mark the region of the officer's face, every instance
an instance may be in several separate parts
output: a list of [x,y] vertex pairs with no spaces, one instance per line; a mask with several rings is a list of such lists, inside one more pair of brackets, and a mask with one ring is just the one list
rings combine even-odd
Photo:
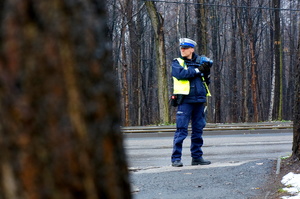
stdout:
[[193,51],[194,53],[194,48],[188,48],[180,47],[181,56],[184,57],[188,58],[189,59],[193,58],[192,57]]

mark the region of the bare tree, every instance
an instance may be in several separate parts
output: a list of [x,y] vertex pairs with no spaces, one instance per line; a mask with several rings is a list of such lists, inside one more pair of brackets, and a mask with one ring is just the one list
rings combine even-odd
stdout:
[[281,33],[280,10],[279,10],[281,6],[280,1],[281,0],[273,0],[273,6],[276,10],[274,12],[274,46],[275,66],[275,86],[274,105],[275,119],[282,120],[282,116],[283,98],[283,75],[282,54],[282,46]]
[[158,11],[154,2],[150,1],[147,1],[146,4],[147,9],[151,20],[155,35],[156,53],[156,64],[158,68],[158,84],[157,82],[158,90],[160,121],[163,123],[169,123],[169,118],[168,94],[167,80],[166,59],[165,52],[166,54],[165,48],[164,27],[163,28],[164,22],[163,18],[161,15]]
[[61,198],[65,199],[78,198],[82,199],[111,198],[131,198],[128,177],[127,165],[123,148],[122,135],[119,129],[120,122],[117,92],[113,84],[115,78],[110,61],[111,54],[109,40],[106,35],[107,29],[104,8],[105,1],[100,0],[88,1],[70,1],[54,0],[50,1],[28,0],[16,1],[6,0],[1,2],[0,75],[0,198],[5,199],[20,198],[24,199]]

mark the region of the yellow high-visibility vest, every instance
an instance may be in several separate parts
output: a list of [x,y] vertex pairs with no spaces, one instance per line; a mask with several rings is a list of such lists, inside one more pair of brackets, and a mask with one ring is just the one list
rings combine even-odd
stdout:
[[[173,94],[179,94],[188,95],[190,91],[190,84],[189,80],[178,80],[177,78],[173,76]],[[187,70],[187,67],[184,60],[180,58],[176,58],[180,65],[186,70]],[[207,96],[211,97],[211,94],[207,85],[203,76],[202,79],[204,85],[207,92]]]
[[[190,84],[189,80],[179,80],[175,77],[173,75],[173,94],[179,94],[188,95],[190,91]],[[187,70],[187,67],[184,60],[180,58],[177,58],[177,60],[182,67],[186,70]]]

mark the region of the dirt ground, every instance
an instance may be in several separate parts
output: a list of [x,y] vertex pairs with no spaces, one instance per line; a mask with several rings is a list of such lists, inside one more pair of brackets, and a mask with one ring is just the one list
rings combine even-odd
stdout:
[[262,188],[263,195],[261,197],[257,197],[257,199],[279,199],[283,196],[290,196],[290,194],[282,190],[282,188],[286,187],[281,183],[281,181],[283,177],[284,176],[290,172],[292,172],[296,174],[300,174],[300,161],[295,162],[295,161],[290,158],[286,159],[281,160],[280,174],[276,175],[277,165],[277,161],[274,161],[273,169],[272,174],[269,179],[267,184],[263,187]]

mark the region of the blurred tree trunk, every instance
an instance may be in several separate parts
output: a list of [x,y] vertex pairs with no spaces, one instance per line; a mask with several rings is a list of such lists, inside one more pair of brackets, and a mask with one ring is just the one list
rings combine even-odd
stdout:
[[145,2],[149,16],[151,20],[153,29],[155,34],[156,58],[156,64],[158,68],[158,98],[159,102],[160,118],[160,122],[165,124],[169,123],[169,120],[170,116],[169,116],[168,91],[166,63],[166,57],[164,33],[163,23],[163,19],[161,15],[158,11],[154,2],[148,1]]
[[299,161],[300,159],[300,38],[300,31],[299,29],[298,42],[298,47],[297,51],[298,61],[295,68],[295,77],[294,81],[295,85],[295,101],[294,108],[293,131],[293,145],[292,149],[293,153],[292,154],[292,158]]
[[1,3],[1,8],[0,71],[0,199],[62,199],[131,198],[126,160],[123,148],[122,134],[119,129],[120,123],[117,93],[113,83],[115,79],[111,62],[111,56],[108,41],[106,34],[107,30],[104,12],[105,4],[103,0],[85,1],[64,1],[60,0],[44,1],[34,0],[10,1],[6,0]]

